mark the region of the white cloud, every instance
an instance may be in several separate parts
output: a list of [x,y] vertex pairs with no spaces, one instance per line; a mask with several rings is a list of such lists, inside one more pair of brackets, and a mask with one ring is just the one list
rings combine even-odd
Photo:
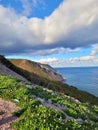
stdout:
[[[45,18],[46,19],[32,18],[28,18],[15,13],[12,9],[3,7],[4,6],[0,6],[0,52],[6,54],[13,54],[17,53],[20,54],[24,53],[29,54],[34,52],[38,50],[42,50],[43,51],[48,49],[49,50],[50,48],[51,53],[54,52],[59,52],[55,49],[61,47],[63,52],[67,50],[62,48],[71,48],[83,47],[87,46],[91,44],[94,44],[98,42],[98,35],[97,37],[98,31],[98,0],[87,0],[83,1],[79,0],[64,0],[61,4],[50,16]],[[28,11],[27,14],[30,12],[32,3],[36,5],[36,4],[40,2],[41,1],[37,0],[37,3],[36,2],[35,0],[32,0],[31,5],[30,4],[27,0],[20,0],[22,1],[24,6],[24,10]],[[66,51],[70,51],[70,49],[69,50]]]
[[[59,42],[64,45],[67,46],[77,46],[77,43],[80,46],[85,46],[85,42],[87,45],[89,40],[92,36],[90,35],[94,35],[92,33],[92,30],[94,34],[97,38],[97,34],[95,34],[93,29],[97,30],[98,33],[98,30],[93,27],[98,20],[98,1],[96,0],[86,0],[85,2],[80,0],[74,0],[74,3],[73,0],[67,0],[69,1],[64,1],[57,10],[55,10],[51,16],[45,19],[46,25],[46,31],[47,29],[45,41],[47,43],[54,43]],[[70,43],[72,44],[74,45],[70,45]]]
[[95,45],[94,45],[92,50],[91,55],[94,56],[98,54],[98,44],[97,44]]
[[43,63],[44,64],[48,64],[54,67],[67,67],[82,66],[97,66],[98,64],[98,57],[94,56],[83,56],[79,57],[76,57],[63,60],[65,59],[54,58],[56,57],[52,58],[50,58],[37,60],[37,62]]
[[94,60],[95,57],[93,56],[83,56],[75,59],[74,57],[73,60],[80,61],[85,61],[83,62],[87,61],[91,61]]
[[36,61],[44,64],[48,64],[55,67],[58,66],[60,66],[61,65],[63,61],[57,58],[46,58],[48,59],[44,59],[36,60]]
[[46,59],[40,59],[39,62],[44,63],[51,63],[56,62],[60,59],[56,58],[50,58]]
[[[28,57],[29,56],[47,56],[57,54],[64,54],[62,55],[66,54],[79,52],[82,50],[79,48],[73,49],[60,47],[60,48],[46,49],[43,50],[45,51],[40,50],[36,50],[32,52],[28,52]],[[26,56],[27,54],[25,53],[22,55]]]
[[30,15],[33,10],[34,12],[34,9],[38,7],[39,5],[42,6],[40,7],[45,6],[45,4],[44,0],[19,0],[23,3],[22,4],[24,10],[23,11],[23,15],[28,16]]

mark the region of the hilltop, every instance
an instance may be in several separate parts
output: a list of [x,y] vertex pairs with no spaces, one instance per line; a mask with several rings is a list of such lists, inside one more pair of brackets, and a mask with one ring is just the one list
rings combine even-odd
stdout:
[[[14,76],[15,75],[11,73],[13,72],[11,72],[12,70],[17,73],[21,73],[19,74],[22,75],[24,74],[21,72],[19,71],[23,71],[24,73],[26,72],[28,72],[33,75],[33,74],[37,76],[51,80],[61,81],[66,80],[58,73],[57,72],[55,69],[48,65],[43,64],[28,60],[22,59],[6,59],[4,56],[0,55],[0,64],[2,73],[4,73],[8,74],[4,71],[6,70],[10,72],[8,73]],[[3,67],[7,68],[7,69],[3,69],[5,68]],[[22,70],[25,70],[25,72],[24,71]],[[10,69],[9,71],[8,69]]]
[[44,78],[46,78],[50,80],[63,81],[64,81],[64,78],[58,73],[57,72],[55,69],[48,65],[39,63],[37,62],[32,61],[24,59],[9,59],[10,62],[16,66],[29,72],[32,73],[36,74]]
[[[0,55],[0,72],[4,74],[20,78],[21,79],[22,77],[25,81],[25,79],[30,81],[39,85],[44,85],[44,84],[48,85],[49,81],[63,81],[64,79],[61,75],[56,72],[55,69],[54,69],[48,65],[46,65],[34,62],[27,60],[18,60],[10,59],[6,59],[4,56]],[[17,65],[18,64],[20,65]]]

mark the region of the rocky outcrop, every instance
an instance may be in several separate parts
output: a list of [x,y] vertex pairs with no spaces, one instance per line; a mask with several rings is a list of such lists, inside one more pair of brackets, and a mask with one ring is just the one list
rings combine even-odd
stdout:
[[63,77],[61,77],[63,76],[59,74],[55,69],[48,65],[42,64],[40,64],[40,66],[42,70],[43,71],[49,75],[54,79],[58,81],[63,81],[67,79]]

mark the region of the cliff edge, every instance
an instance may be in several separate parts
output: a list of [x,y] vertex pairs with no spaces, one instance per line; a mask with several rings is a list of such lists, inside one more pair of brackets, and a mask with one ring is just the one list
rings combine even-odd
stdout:
[[63,78],[63,76],[58,73],[55,69],[48,65],[39,63],[37,62],[32,61],[24,59],[9,59],[10,62],[16,66],[29,72],[32,73],[36,74],[42,77],[43,78],[45,78],[51,80],[61,81],[61,82],[65,80],[65,78]]

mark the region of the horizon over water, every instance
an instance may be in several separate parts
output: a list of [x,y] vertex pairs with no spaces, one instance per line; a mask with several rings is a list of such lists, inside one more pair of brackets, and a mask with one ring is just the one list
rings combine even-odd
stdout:
[[79,90],[83,90],[88,92],[98,97],[98,67],[64,67],[60,68],[55,68],[62,76],[67,78],[68,79],[64,82],[66,83],[73,86],[77,87]]

